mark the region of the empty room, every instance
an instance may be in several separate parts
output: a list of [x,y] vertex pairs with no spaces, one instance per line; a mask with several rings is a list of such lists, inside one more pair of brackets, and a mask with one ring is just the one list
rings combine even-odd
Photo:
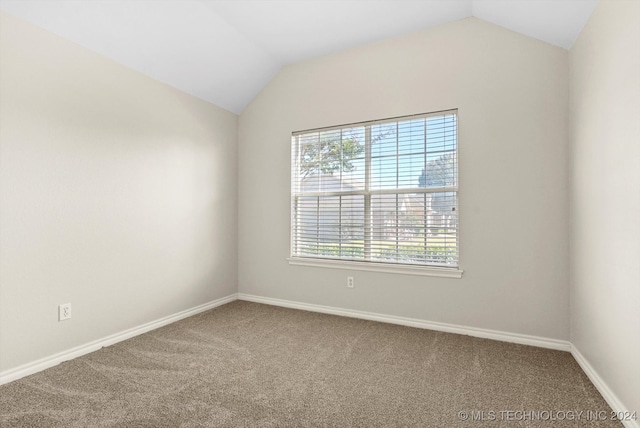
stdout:
[[640,0],[0,0],[0,427],[640,427]]

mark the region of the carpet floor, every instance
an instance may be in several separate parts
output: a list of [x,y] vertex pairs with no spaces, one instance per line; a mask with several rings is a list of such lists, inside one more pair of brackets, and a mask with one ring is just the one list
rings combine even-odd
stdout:
[[517,427],[600,427],[623,426],[609,418],[611,410],[569,353],[433,331],[244,302],[236,301],[100,350],[0,387],[0,426],[7,427],[478,427],[482,426]]

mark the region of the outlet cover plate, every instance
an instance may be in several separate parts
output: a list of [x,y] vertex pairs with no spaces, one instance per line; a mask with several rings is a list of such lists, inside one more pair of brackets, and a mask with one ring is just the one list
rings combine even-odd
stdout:
[[71,305],[70,303],[67,303],[59,305],[59,309],[58,313],[59,317],[59,321],[63,321],[71,318]]

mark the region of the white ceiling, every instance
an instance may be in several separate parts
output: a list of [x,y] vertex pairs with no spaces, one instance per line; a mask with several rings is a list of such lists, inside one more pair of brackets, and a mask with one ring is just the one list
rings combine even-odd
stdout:
[[593,11],[598,0],[84,0],[0,0],[0,9],[86,47],[165,83],[239,114],[273,77],[283,65],[472,16],[479,18],[566,49],[570,48]]

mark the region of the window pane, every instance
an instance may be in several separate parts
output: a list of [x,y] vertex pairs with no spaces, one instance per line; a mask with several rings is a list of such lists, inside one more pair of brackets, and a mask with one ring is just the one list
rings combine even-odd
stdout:
[[398,219],[397,214],[398,200],[397,195],[392,195],[386,194],[384,195],[372,195],[371,200],[372,232],[371,241],[371,259],[379,261],[394,260],[392,253],[395,251],[398,233]]
[[422,174],[425,169],[425,154],[414,154],[410,155],[398,156],[398,188],[420,187]]
[[373,225],[374,234],[372,238],[371,253],[372,259],[380,261],[423,262],[425,258],[425,194],[387,194],[372,196],[372,203]]
[[457,251],[458,221],[457,198],[455,192],[439,192],[425,195],[426,207],[426,230],[427,262],[437,264],[448,264],[457,265],[458,260]]
[[401,122],[398,123],[398,152],[400,155],[407,154],[423,154],[425,151],[425,119],[414,120]]
[[365,186],[365,128],[363,127],[344,129],[342,133],[341,146],[342,159],[339,177],[340,181],[340,189],[344,191],[360,190],[364,190]]
[[373,158],[390,155],[396,155],[397,149],[397,126],[394,122],[393,124],[384,124],[371,126],[371,154]]
[[421,187],[438,187],[453,186],[457,185],[456,178],[457,177],[456,170],[457,158],[456,153],[452,151],[440,152],[436,154],[428,154],[426,158],[427,162],[420,176],[419,182]]
[[358,195],[344,196],[298,197],[296,203],[297,207],[295,217],[294,240],[297,244],[298,252],[302,255],[312,255],[336,258],[362,259],[364,255],[364,196]]
[[303,255],[330,255],[339,242],[340,230],[340,197],[306,197],[304,196],[297,199],[297,209],[295,218],[296,226],[294,230],[294,239],[297,244],[299,252]]
[[397,156],[391,156],[372,158],[371,163],[371,189],[375,190],[380,189],[397,188],[398,179],[397,174]]
[[358,195],[352,196],[341,196],[341,219],[340,254],[341,258],[350,259],[364,259],[364,232],[365,228],[364,213],[364,196]]

